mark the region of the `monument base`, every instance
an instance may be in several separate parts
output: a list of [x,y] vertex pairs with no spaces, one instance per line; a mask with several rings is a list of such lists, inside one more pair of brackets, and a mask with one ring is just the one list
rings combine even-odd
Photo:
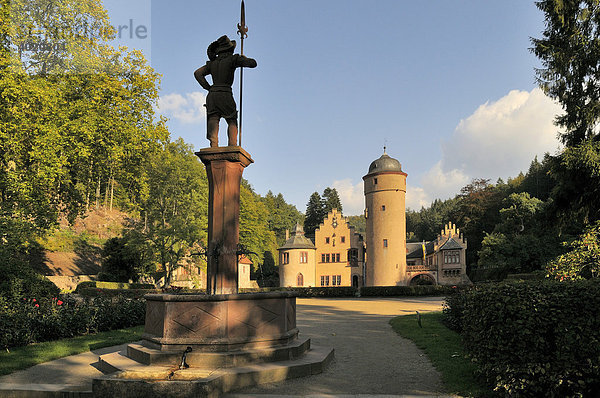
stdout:
[[297,338],[298,332],[296,325],[296,296],[290,292],[274,292],[268,293],[225,295],[161,294],[151,294],[146,296],[147,308],[145,332],[142,338],[144,347],[165,351],[185,350],[189,346],[196,352],[225,352],[251,348],[270,347],[288,344]]
[[[334,356],[333,348],[311,346],[309,338],[298,338],[298,330],[296,326],[296,296],[294,292],[274,292],[268,293],[227,295],[163,294],[146,295],[147,305],[145,332],[141,344],[129,344],[126,351],[102,355],[97,366],[107,375],[93,380],[93,397],[105,398],[142,396],[146,398],[161,397],[217,397],[225,392],[249,386],[322,373]],[[181,366],[184,352],[189,346],[193,349],[186,354],[185,362],[189,367]]]

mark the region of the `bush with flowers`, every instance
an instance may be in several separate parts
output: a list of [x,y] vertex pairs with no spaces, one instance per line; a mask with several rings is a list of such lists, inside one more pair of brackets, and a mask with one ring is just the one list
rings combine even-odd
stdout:
[[98,297],[87,299],[76,299],[69,296],[44,298],[23,298],[19,299],[0,297],[0,347],[4,349],[39,342],[140,325],[144,323],[145,313],[145,301],[120,297]]
[[481,376],[502,396],[535,397],[570,397],[593,396],[593,392],[600,392],[600,279],[576,281],[529,281],[475,286],[471,289],[458,292],[448,298],[444,312],[450,325],[462,335],[465,348],[476,365]]

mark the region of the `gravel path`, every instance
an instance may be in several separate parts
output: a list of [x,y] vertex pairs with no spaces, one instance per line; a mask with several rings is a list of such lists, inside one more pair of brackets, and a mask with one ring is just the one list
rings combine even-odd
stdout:
[[390,395],[436,396],[444,394],[439,374],[426,357],[411,341],[402,338],[396,334],[388,323],[392,317],[405,314],[415,314],[415,311],[439,311],[444,298],[434,297],[419,298],[297,299],[297,321],[301,336],[311,337],[311,345],[321,345],[335,348],[335,359],[324,373],[306,378],[295,379],[240,390],[227,396],[231,398],[246,396],[274,395],[301,396],[313,395],[330,396],[369,394]]

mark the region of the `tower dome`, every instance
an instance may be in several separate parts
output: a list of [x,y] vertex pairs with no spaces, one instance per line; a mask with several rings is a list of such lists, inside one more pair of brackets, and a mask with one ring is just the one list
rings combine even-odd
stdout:
[[368,174],[376,173],[381,172],[402,172],[401,165],[399,161],[387,155],[384,149],[383,155],[379,158],[375,160],[370,164]]

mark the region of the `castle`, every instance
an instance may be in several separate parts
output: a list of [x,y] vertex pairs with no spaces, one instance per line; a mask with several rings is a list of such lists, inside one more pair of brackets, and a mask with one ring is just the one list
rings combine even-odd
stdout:
[[405,195],[407,174],[403,172],[399,161],[387,155],[384,148],[384,154],[371,163],[367,174],[363,177],[365,199],[366,239],[357,233],[337,209],[332,209],[315,232],[314,242],[305,236],[301,226],[297,225],[291,236],[286,235],[286,242],[279,249],[279,264],[280,286],[288,287],[339,286],[403,286],[415,284],[430,284],[453,285],[470,283],[466,273],[466,257],[467,241],[454,224],[448,223],[434,242],[406,243]]

